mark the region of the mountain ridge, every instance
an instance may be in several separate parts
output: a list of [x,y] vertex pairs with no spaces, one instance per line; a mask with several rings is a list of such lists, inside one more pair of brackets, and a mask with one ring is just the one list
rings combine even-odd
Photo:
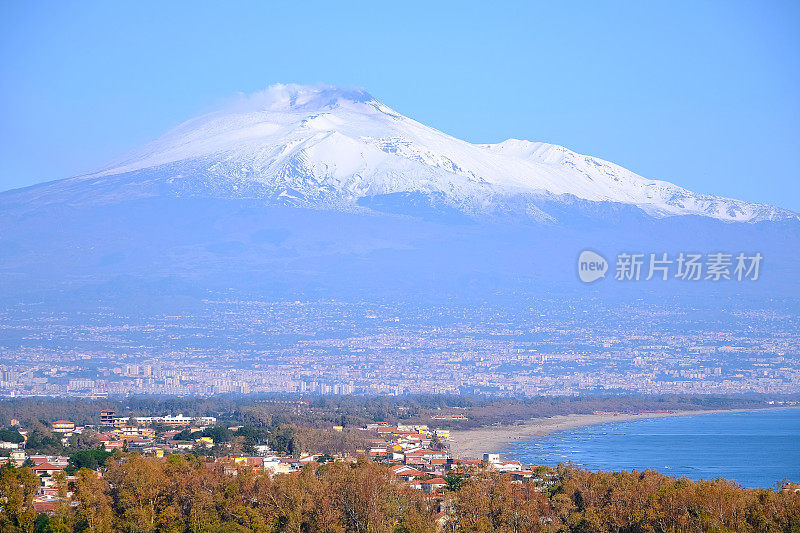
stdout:
[[730,222],[753,222],[798,219],[796,213],[773,206],[696,193],[665,181],[646,179],[614,163],[577,153],[559,145],[513,139],[494,144],[472,144],[446,134],[397,113],[362,89],[345,89],[329,86],[274,85],[259,93],[242,98],[223,109],[186,121],[157,139],[98,172],[0,194],[0,206],[20,194],[19,203],[100,202],[120,200],[125,195],[215,195],[261,199],[274,204],[320,209],[359,210],[376,198],[415,195],[472,217],[510,213],[540,222],[557,223],[556,218],[541,207],[554,201],[568,205],[571,197],[591,202],[629,204],[656,218],[693,214]]

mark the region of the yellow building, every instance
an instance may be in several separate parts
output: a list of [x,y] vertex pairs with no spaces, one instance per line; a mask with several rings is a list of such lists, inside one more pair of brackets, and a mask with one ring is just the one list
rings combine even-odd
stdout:
[[152,447],[153,448],[148,448],[143,451],[149,455],[151,455],[157,458],[163,458],[164,456],[164,450],[160,448]]
[[213,439],[210,437],[203,437],[196,439],[196,442],[201,445],[203,445],[207,447],[211,447],[215,444],[214,443]]
[[53,431],[57,433],[68,434],[74,432],[75,428],[75,424],[73,422],[65,420],[60,420],[53,422]]

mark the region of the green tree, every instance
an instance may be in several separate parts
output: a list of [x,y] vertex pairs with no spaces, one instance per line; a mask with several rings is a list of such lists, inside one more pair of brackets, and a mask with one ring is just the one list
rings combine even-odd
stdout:
[[446,489],[452,492],[458,492],[461,488],[465,480],[464,476],[459,473],[450,473],[444,478],[447,484]]
[[0,441],[1,441],[19,444],[25,441],[24,437],[22,436],[16,428],[7,428],[5,429],[0,429]]
[[79,469],[86,468],[96,470],[105,465],[106,461],[113,454],[104,450],[96,449],[91,450],[83,450],[73,453],[69,458],[67,470],[67,474],[74,475]]

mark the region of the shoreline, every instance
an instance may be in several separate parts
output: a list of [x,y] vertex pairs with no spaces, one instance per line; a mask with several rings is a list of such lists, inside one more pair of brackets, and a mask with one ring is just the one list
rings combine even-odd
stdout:
[[771,407],[754,409],[732,409],[623,413],[604,413],[557,415],[550,417],[530,419],[516,424],[488,426],[464,430],[451,430],[449,448],[452,456],[464,459],[479,459],[485,453],[498,453],[505,454],[513,444],[561,431],[571,430],[586,426],[617,422],[624,422],[637,420],[722,413],[750,412],[798,408],[796,407]]

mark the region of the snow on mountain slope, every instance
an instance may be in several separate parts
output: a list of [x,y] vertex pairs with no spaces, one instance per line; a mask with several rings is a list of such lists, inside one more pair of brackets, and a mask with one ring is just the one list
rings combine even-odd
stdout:
[[794,213],[769,206],[695,193],[664,181],[649,180],[612,163],[576,153],[560,146],[511,139],[498,144],[475,145],[455,138],[403,116],[378,101],[363,90],[318,86],[276,85],[241,100],[223,110],[190,120],[102,171],[67,181],[73,184],[132,173],[162,176],[171,186],[200,179],[206,189],[223,186],[270,198],[291,199],[295,204],[316,207],[354,208],[361,198],[397,193],[438,194],[450,205],[468,213],[493,212],[513,197],[557,199],[567,194],[588,201],[631,204],[656,217],[693,214],[729,221],[754,221],[798,218]]

